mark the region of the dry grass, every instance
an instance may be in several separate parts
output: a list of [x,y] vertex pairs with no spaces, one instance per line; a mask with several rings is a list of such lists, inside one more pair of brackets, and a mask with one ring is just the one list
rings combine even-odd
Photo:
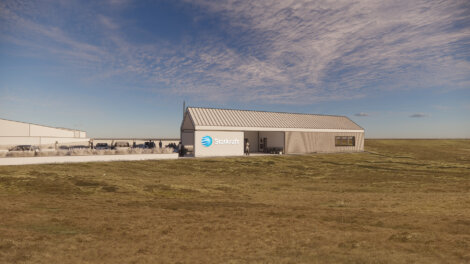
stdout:
[[67,164],[0,167],[0,262],[13,263],[317,263],[465,263],[470,262],[470,140],[367,140],[365,153],[235,158],[189,159],[158,161]]

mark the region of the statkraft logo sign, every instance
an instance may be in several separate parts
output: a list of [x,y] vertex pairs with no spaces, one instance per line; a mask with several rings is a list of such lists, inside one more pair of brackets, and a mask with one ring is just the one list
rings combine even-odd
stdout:
[[208,147],[212,145],[212,138],[209,136],[206,136],[202,137],[202,138],[201,142],[203,146]]
[[221,139],[215,138],[213,141],[212,137],[208,136],[204,136],[201,140],[202,145],[206,147],[210,147],[213,143],[216,145],[233,145],[240,144],[240,140],[238,139]]

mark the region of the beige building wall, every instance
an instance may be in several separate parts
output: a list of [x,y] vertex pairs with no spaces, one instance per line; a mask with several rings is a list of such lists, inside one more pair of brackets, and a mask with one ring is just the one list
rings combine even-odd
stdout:
[[[243,152],[244,144],[244,133],[241,131],[230,132],[226,131],[195,131],[195,136],[194,153],[195,157],[200,157],[223,156],[240,156],[244,155],[244,150]],[[208,147],[203,146],[201,142],[203,136],[210,136],[212,139],[212,145]],[[238,140],[238,144],[216,144],[216,140],[225,140],[223,139],[232,140]]]
[[[68,130],[49,127],[42,126],[31,124],[30,127],[30,136],[38,136],[59,137],[71,137],[71,138],[75,137],[79,138],[79,131]],[[74,133],[78,131],[78,134]]]
[[75,145],[88,145],[89,139],[87,138],[67,138],[45,137],[0,137],[0,149],[8,149],[15,146],[20,145],[32,145],[44,147],[51,146],[58,142],[58,144]]
[[88,138],[63,138],[45,137],[40,137],[40,145],[55,144],[55,142],[58,142],[58,144],[62,144],[75,145],[73,144],[80,145],[88,145],[90,139]]
[[[190,145],[193,131],[195,131],[194,147],[196,156],[228,156],[243,153],[244,147],[244,140],[241,147],[228,151],[226,147],[214,149],[208,147],[204,148],[200,142],[203,133],[210,136],[221,132],[232,133],[243,132],[242,138],[250,140],[250,152],[264,151],[260,149],[260,139],[267,138],[267,151],[271,148],[283,148],[285,153],[343,152],[351,152],[364,151],[364,129],[345,116],[337,116],[272,112],[241,110],[208,108],[188,107],[181,127],[182,139],[186,144]],[[355,136],[355,146],[335,146],[335,136]]]
[[29,124],[25,123],[18,122],[0,119],[0,136],[29,136]]
[[[322,152],[359,152],[364,150],[364,132],[286,132],[286,148],[285,150],[287,154],[307,153]],[[355,146],[335,146],[335,136],[355,136]]]
[[40,137],[0,137],[0,146],[2,146],[4,148],[9,148],[18,145],[39,145],[40,143]]
[[8,148],[17,145],[34,145],[41,146],[53,144],[57,142],[60,144],[82,144],[89,140],[86,136],[86,132],[77,130],[71,130],[38,125],[8,120],[0,119],[0,145],[2,149]]

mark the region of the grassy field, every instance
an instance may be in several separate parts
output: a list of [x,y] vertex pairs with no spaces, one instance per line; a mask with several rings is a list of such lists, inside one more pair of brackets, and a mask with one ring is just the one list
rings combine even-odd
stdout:
[[470,263],[470,140],[366,140],[366,152],[354,154],[320,154],[300,156],[285,156],[197,159],[158,161],[98,163],[0,167],[0,262],[15,263],[284,263]]

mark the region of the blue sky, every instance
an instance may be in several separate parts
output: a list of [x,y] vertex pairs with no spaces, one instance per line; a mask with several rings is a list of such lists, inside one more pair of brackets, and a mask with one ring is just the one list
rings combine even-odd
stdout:
[[0,118],[87,130],[90,137],[178,137],[184,99],[188,105],[243,109],[346,115],[366,129],[366,138],[399,138],[470,137],[470,1],[289,1],[240,1],[236,0],[154,1],[109,0],[105,1],[76,1],[72,0],[16,1],[0,1]]

